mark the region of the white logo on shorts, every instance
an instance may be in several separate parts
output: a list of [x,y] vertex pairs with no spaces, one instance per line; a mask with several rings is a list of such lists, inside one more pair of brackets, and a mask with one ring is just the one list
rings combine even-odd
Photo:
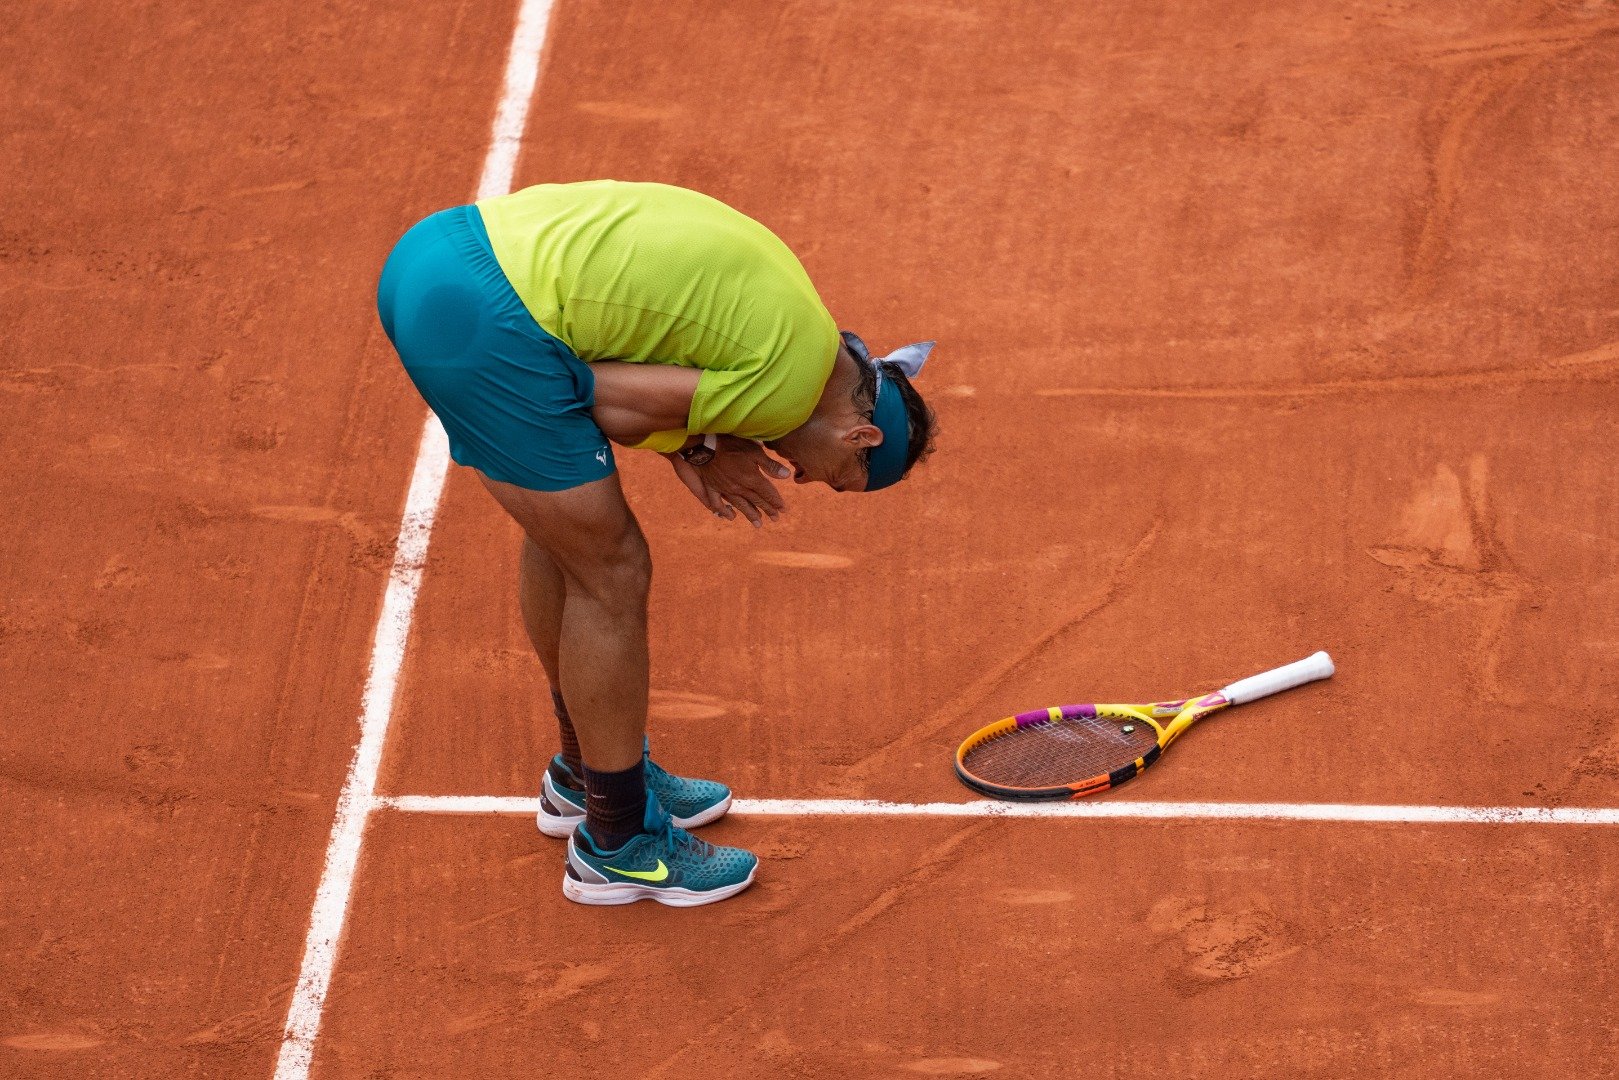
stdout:
[[594,456],[601,465],[607,465],[609,457],[609,452],[607,448],[602,448],[596,452]]

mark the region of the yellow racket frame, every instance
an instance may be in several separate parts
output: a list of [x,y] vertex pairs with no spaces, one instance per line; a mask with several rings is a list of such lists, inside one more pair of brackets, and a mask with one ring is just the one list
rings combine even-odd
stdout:
[[[1048,708],[1042,715],[1025,713],[1004,718],[974,732],[958,747],[955,765],[958,776],[972,789],[1001,798],[1019,800],[1063,798],[1076,798],[1107,790],[1139,774],[1198,719],[1231,703],[1218,694],[1212,694],[1199,699],[1148,703],[1076,705]],[[1061,721],[1079,715],[1146,724],[1155,734],[1156,746],[1133,762],[1107,773],[1055,787],[1019,788],[992,783],[974,775],[966,765],[965,759],[971,751],[987,742],[1032,724]]]

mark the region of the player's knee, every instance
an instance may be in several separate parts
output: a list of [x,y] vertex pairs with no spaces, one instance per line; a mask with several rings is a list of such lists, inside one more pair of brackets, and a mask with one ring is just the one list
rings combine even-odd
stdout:
[[643,605],[650,589],[652,564],[649,546],[639,528],[631,528],[620,545],[614,563],[626,595],[637,597]]
[[616,540],[604,544],[594,552],[588,562],[567,568],[570,586],[579,589],[607,608],[625,613],[644,612],[651,581],[652,568],[650,551],[639,528],[627,528]]

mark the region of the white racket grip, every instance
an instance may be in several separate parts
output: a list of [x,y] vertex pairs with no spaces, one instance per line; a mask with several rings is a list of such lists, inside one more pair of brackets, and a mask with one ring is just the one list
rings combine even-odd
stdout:
[[1222,690],[1220,694],[1233,704],[1246,703],[1317,680],[1332,676],[1336,670],[1333,661],[1325,651],[1319,651],[1305,659],[1234,682]]

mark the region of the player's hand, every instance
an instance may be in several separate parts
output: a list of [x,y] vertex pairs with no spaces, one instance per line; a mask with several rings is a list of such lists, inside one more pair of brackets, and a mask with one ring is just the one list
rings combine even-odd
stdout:
[[760,445],[752,441],[732,436],[720,436],[713,460],[701,467],[693,467],[677,454],[668,455],[680,479],[711,512],[727,520],[734,520],[738,511],[758,529],[766,518],[776,520],[786,507],[770,477],[785,479],[792,474],[786,466],[769,457]]

